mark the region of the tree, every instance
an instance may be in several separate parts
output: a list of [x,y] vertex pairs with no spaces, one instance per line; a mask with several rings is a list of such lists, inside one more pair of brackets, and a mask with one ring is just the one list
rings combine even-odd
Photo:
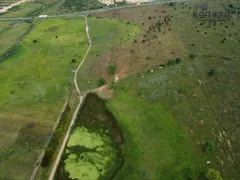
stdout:
[[176,63],[180,63],[181,61],[181,59],[180,58],[176,58]]
[[116,70],[116,65],[112,64],[108,65],[108,72],[112,74],[115,74]]
[[209,180],[223,180],[223,178],[221,176],[220,172],[211,168],[209,168],[207,174],[206,173],[206,178]]
[[105,84],[106,82],[104,78],[100,78],[98,81],[98,85],[99,87]]

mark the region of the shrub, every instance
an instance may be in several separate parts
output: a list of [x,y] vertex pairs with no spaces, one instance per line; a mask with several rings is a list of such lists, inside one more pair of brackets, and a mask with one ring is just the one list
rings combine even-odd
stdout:
[[72,63],[76,63],[77,62],[76,59],[72,59],[71,61]]
[[210,69],[208,72],[208,75],[212,76],[215,72],[214,69]]
[[45,167],[49,166],[50,163],[54,154],[54,151],[50,146],[45,152],[43,159],[41,163],[41,166]]
[[209,153],[213,153],[215,150],[216,145],[214,141],[207,140],[203,142],[202,149],[203,151]]
[[15,44],[8,49],[1,55],[0,56],[0,62],[2,62],[8,58],[9,57],[15,54],[16,54],[20,47],[20,45],[19,44]]
[[108,72],[112,74],[115,74],[116,70],[116,65],[112,64],[108,65]]
[[98,87],[101,87],[102,85],[106,84],[106,82],[104,78],[100,78],[98,81]]
[[195,55],[194,54],[190,54],[189,57],[190,59],[194,59],[195,57]]
[[115,82],[113,80],[109,85],[110,90],[111,89],[115,89]]
[[177,63],[175,62],[177,61],[171,60],[169,60],[167,64],[167,66],[171,66]]
[[220,172],[211,168],[209,168],[207,173],[206,174],[206,178],[209,180],[223,180],[223,178],[221,176]]
[[176,58],[176,63],[180,63],[181,61],[181,59],[180,58]]

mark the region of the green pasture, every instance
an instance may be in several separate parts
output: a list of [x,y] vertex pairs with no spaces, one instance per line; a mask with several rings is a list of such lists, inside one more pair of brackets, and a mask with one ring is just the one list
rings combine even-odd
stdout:
[[[133,23],[129,24],[128,25],[126,21],[120,21],[116,19],[112,19],[102,18],[97,19],[96,17],[92,17],[88,18],[88,20],[89,25],[90,29],[90,34],[92,41],[92,46],[90,51],[82,67],[79,72],[78,80],[80,88],[80,89],[85,90],[91,90],[97,87],[98,86],[98,82],[96,81],[101,77],[95,73],[90,71],[90,69],[94,64],[96,60],[97,57],[103,55],[103,54],[108,52],[113,46],[114,45],[119,44],[127,44],[133,41],[134,38],[137,33],[140,32],[140,28],[136,25]],[[126,35],[129,34],[129,36]]]
[[[81,61],[84,54],[88,46],[85,30],[85,21],[81,18],[76,19],[53,19],[35,22],[36,26],[20,44],[18,52],[14,55],[10,57],[0,64],[0,80],[1,84],[0,93],[0,125],[1,133],[0,148],[1,146],[0,155],[1,162],[0,169],[0,179],[28,179],[41,149],[47,140],[54,123],[57,119],[68,93],[68,89],[72,88],[74,72],[77,66]],[[21,175],[18,175],[21,168]]]

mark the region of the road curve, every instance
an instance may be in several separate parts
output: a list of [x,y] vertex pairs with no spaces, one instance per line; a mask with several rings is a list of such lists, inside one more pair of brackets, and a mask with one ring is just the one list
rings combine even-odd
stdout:
[[77,83],[77,78],[78,72],[80,68],[85,60],[91,48],[92,44],[92,42],[90,38],[89,31],[88,23],[87,18],[86,16],[82,16],[85,18],[86,32],[88,40],[89,45],[87,50],[83,59],[77,68],[77,69],[74,76],[74,84],[77,92],[79,96],[79,102],[77,107],[75,111],[70,124],[67,131],[63,141],[60,149],[57,156],[54,164],[51,171],[49,176],[49,180],[53,180],[56,171],[61,158],[66,144],[68,140],[71,130],[74,124],[78,114],[80,108],[83,101],[84,97],[81,93],[79,89],[78,82]]

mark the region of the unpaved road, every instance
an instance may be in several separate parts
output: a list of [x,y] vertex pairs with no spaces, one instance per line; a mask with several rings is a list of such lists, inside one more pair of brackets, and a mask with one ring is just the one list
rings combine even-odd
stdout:
[[78,83],[77,82],[77,78],[78,72],[80,68],[84,62],[91,48],[92,44],[89,34],[89,30],[87,18],[86,16],[82,16],[85,18],[86,32],[89,44],[88,48],[82,61],[79,65],[75,73],[74,78],[74,82],[76,90],[79,96],[79,102],[77,107],[75,111],[70,124],[67,131],[63,141],[61,147],[57,156],[54,164],[50,173],[49,180],[53,180],[54,178],[55,173],[58,166],[60,160],[62,156],[65,146],[67,142],[72,128],[74,124],[77,117],[78,113],[83,101],[84,97],[81,93],[79,89]]

